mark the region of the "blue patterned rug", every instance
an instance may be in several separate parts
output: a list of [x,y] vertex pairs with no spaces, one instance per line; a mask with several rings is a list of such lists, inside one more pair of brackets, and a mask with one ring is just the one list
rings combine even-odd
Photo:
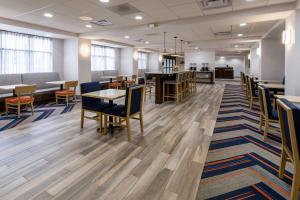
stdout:
[[38,121],[44,119],[54,116],[64,114],[72,111],[76,106],[75,104],[69,104],[69,107],[64,104],[60,104],[56,105],[56,103],[46,103],[48,104],[43,104],[35,105],[35,113],[32,117],[31,112],[29,108],[26,112],[25,110],[21,112],[21,117],[19,118],[18,119],[15,113],[11,113],[7,116],[4,114],[0,115],[0,132],[9,129],[13,128],[17,126]]
[[203,172],[197,196],[197,199],[209,199],[213,200],[234,199],[288,199],[291,187],[292,179],[292,166],[288,163],[284,179],[279,179],[278,174],[281,150],[281,140],[280,133],[276,132],[270,132],[267,140],[263,141],[263,133],[259,129],[259,108],[257,104],[250,111],[248,101],[240,85],[226,85],[212,140],[206,162]]

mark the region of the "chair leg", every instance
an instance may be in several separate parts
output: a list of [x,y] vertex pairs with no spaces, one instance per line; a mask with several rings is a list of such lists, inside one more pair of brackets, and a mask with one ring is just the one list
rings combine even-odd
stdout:
[[5,109],[6,117],[8,114],[8,106],[9,105],[5,104]]
[[82,108],[81,113],[81,130],[84,126],[84,114],[85,112]]
[[298,198],[299,190],[300,186],[300,182],[299,175],[300,177],[299,170],[300,169],[296,170],[298,169],[294,169],[293,180],[292,184],[291,193],[290,199],[293,200],[297,200]]
[[56,104],[58,104],[58,96],[56,94]]
[[250,102],[250,110],[252,110],[253,103],[253,99],[251,97]]
[[107,115],[104,115],[104,133],[102,134],[107,135]]
[[262,114],[260,114],[260,123],[259,130],[262,130],[263,122],[264,118]]
[[33,103],[32,101],[30,106],[31,106],[32,115],[34,115],[34,108]]
[[264,135],[264,139],[267,139],[268,135],[269,127],[269,120],[267,119],[265,119],[265,128]]
[[126,123],[127,133],[129,143],[131,140],[131,133],[130,122],[130,118],[128,117],[126,117]]
[[283,179],[286,165],[287,157],[287,153],[286,155],[285,149],[284,151],[282,147],[281,158],[281,159],[279,171],[279,178],[282,179]]
[[19,103],[17,107],[17,113],[19,119],[20,117],[20,115],[21,107]]
[[163,102],[165,102],[165,84],[163,84]]
[[66,96],[66,105],[69,106],[69,98],[70,97]]
[[102,125],[102,119],[103,115],[101,112],[98,117],[99,123],[99,131],[101,134],[103,126]]
[[144,130],[143,125],[143,116],[141,112],[139,115],[140,127],[142,135],[143,135]]

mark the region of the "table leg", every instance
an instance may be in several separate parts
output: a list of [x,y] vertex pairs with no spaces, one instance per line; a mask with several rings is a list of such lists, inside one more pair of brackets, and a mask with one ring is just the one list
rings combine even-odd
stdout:
[[[114,127],[112,124],[109,124],[109,128],[108,126],[110,134],[113,135]],[[113,117],[109,116],[109,122],[112,123],[113,123]],[[109,100],[109,106],[113,107],[111,106],[113,106],[113,101],[111,100]]]
[[110,78],[110,83],[114,82],[113,81],[113,78]]
[[63,84],[60,85],[60,89],[62,92],[63,88]]
[[16,92],[15,94],[15,89],[13,89],[13,97],[17,97]]

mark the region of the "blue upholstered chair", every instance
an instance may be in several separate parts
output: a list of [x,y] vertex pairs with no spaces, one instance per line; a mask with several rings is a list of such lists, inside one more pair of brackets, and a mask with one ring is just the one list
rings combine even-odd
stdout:
[[273,108],[271,100],[271,96],[269,90],[263,86],[258,86],[259,99],[260,109],[260,129],[261,131],[264,124],[264,138],[266,139],[268,135],[268,131],[271,129],[277,131],[277,129],[271,127],[270,124],[273,123],[278,123],[278,115],[277,111]]
[[[118,105],[108,108],[103,111],[104,119],[104,132],[107,133],[107,125],[111,125],[125,127],[127,128],[128,141],[131,141],[131,138],[130,119],[140,120],[140,127],[142,134],[143,132],[143,117],[142,113],[143,105],[143,101],[145,89],[145,85],[139,85],[141,86],[128,87],[126,90],[125,104]],[[114,122],[108,121],[108,117],[118,118],[120,122]],[[125,124],[122,123],[125,122]]]
[[279,177],[283,179],[286,165],[286,161],[289,159],[292,163],[294,167],[293,180],[290,197],[289,199],[294,200],[298,199],[298,194],[300,187],[300,158],[299,154],[300,150],[300,109],[292,103],[285,99],[278,99],[277,101],[279,117],[282,139],[282,146],[281,161],[279,173]]
[[253,102],[256,100],[258,100],[258,93],[256,85],[254,82],[253,78],[249,77],[248,80],[249,87],[248,85],[249,91],[248,93],[249,97],[249,102],[250,100],[249,104],[251,110],[253,106]]
[[[99,99],[88,97],[81,96],[82,100],[81,119],[81,128],[83,128],[84,124],[84,120],[85,118],[90,119],[92,119],[100,122],[100,129],[98,130],[102,130],[102,114],[103,110],[109,107],[109,104],[100,99]],[[87,93],[98,91],[102,89],[101,84],[98,82],[91,82],[87,83],[82,83],[80,86],[81,91],[81,95]],[[96,117],[89,117],[85,116],[85,113],[86,111],[91,112],[96,114]]]

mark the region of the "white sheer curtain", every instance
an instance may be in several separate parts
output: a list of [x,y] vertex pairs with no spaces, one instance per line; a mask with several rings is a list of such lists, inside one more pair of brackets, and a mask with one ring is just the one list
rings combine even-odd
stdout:
[[110,47],[106,47],[97,45],[92,45],[91,50],[91,61],[92,71],[114,70],[115,70],[115,65],[116,61],[115,54],[115,49]]
[[138,69],[146,69],[147,67],[148,59],[148,55],[147,53],[139,52],[138,55]]
[[52,39],[48,38],[35,36],[4,31],[0,31],[0,74],[28,73],[37,72],[49,72],[53,71],[52,46]]

